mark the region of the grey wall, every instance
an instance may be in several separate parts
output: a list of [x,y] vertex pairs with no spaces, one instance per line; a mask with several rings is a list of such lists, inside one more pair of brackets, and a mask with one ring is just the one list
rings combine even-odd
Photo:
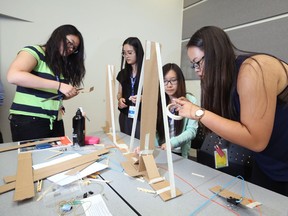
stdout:
[[204,26],[211,25],[217,26],[225,30],[230,37],[235,46],[240,49],[245,50],[269,53],[274,55],[288,62],[288,1],[286,0],[230,0],[184,0],[183,9],[182,43],[181,62],[181,66],[184,71],[186,79],[198,79],[190,67],[190,64],[186,52],[186,45],[189,39],[195,31]]

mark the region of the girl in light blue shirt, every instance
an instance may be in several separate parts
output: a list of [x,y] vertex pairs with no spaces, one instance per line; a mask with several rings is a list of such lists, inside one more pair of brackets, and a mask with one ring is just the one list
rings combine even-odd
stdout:
[[[168,117],[169,128],[171,147],[173,152],[182,156],[188,159],[189,152],[191,145],[191,139],[195,138],[198,126],[198,121],[187,118],[183,118],[182,120],[174,120]],[[181,68],[177,65],[173,63],[168,63],[163,66],[164,87],[165,87],[166,106],[172,102],[173,98],[185,97],[193,103],[196,103],[196,98],[192,94],[186,93],[185,79],[182,72]],[[158,107],[157,124],[156,128],[157,132],[156,137],[156,145],[161,147],[161,149],[166,150],[166,145],[164,129],[163,122],[163,117],[161,100],[159,97],[158,103]],[[171,112],[177,115],[172,107]]]

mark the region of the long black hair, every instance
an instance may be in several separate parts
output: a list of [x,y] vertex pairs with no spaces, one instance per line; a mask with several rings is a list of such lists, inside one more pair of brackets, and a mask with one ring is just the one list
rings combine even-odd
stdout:
[[211,26],[207,26],[200,29],[195,33],[193,35],[187,44],[187,48],[194,46],[204,51],[205,55],[204,68],[204,75],[201,81],[201,104],[205,109],[210,110],[221,116],[225,117],[230,118],[235,115],[235,111],[233,106],[231,102],[231,99],[235,84],[237,76],[235,62],[236,57],[234,51],[234,46],[230,40],[227,34],[221,29],[217,27]]
[[[55,29],[48,40],[44,46],[45,48],[45,59],[47,64],[54,74],[58,76],[62,74],[67,82],[76,87],[79,87],[82,83],[85,75],[84,56],[84,43],[82,35],[75,26],[67,24],[68,25],[63,25]],[[74,35],[78,37],[80,42],[76,52],[72,54],[67,56],[60,52],[62,46],[63,46],[63,50],[67,50],[67,42],[66,35]]]
[[[136,77],[139,79],[141,72],[142,64],[144,55],[144,51],[140,40],[136,37],[129,37],[123,42],[122,47],[122,48],[127,44],[133,47],[136,55],[137,73]],[[128,64],[125,60],[122,54],[123,53],[123,49],[121,55],[122,55],[121,62],[121,69],[122,69],[124,64],[124,70],[127,74],[124,76],[130,78],[130,76],[132,72],[132,65]]]
[[[175,72],[177,77],[177,89],[175,93],[175,97],[178,98],[183,96],[184,98],[186,95],[186,88],[185,79],[183,73],[181,69],[177,64],[171,63],[166,63],[162,68],[163,73],[163,77],[165,77],[167,73],[171,70]],[[159,140],[159,145],[165,143],[165,135],[164,131],[163,118],[162,105],[160,92],[159,90],[158,104],[157,111],[158,109],[157,118],[157,123],[156,128]],[[175,135],[178,135],[182,133],[183,128],[184,124],[184,119],[180,120],[174,121],[175,133]],[[170,102],[171,104],[170,100],[169,95],[165,93],[166,103],[166,107]]]
[[[233,99],[236,89],[238,72],[237,70],[235,61],[236,57],[236,53],[248,55],[253,60],[257,63],[260,68],[262,67],[257,60],[252,56],[261,53],[240,50],[234,46],[229,37],[221,28],[213,26],[206,26],[201,28],[193,34],[186,46],[188,48],[193,47],[197,47],[205,53],[204,70],[204,74],[201,80],[201,106],[206,109],[226,118],[234,120],[238,118],[236,109],[233,103]],[[282,94],[278,96],[281,99],[286,103],[288,102],[288,88],[286,88]],[[288,73],[283,64],[283,61],[269,54],[262,53],[273,57],[279,61],[285,71],[288,77]],[[204,132],[209,132],[209,129],[204,126]],[[265,85],[264,80],[262,85]]]

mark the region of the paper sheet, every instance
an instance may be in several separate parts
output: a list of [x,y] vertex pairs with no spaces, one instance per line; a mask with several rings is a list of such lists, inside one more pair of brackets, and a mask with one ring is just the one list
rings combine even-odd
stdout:
[[34,165],[33,166],[34,169],[37,169],[45,167],[56,164],[62,162],[78,157],[79,157],[82,155],[78,153],[73,153],[75,154],[70,154],[56,159],[52,160],[51,161],[38,164]]
[[92,196],[81,200],[82,203],[83,201],[82,205],[85,211],[85,215],[88,216],[112,216],[112,215],[106,205],[101,195],[99,193],[98,195]]
[[[46,178],[49,180],[61,186],[63,186],[71,183],[79,179],[87,176],[91,174],[104,169],[108,167],[109,166],[101,163],[96,162],[92,164],[84,169],[76,175],[65,175],[65,173],[70,171],[70,170],[59,173],[53,176]],[[78,153],[74,153],[74,154],[67,155],[60,158],[55,159],[51,161],[34,165],[33,166],[34,169],[38,169],[65,161],[75,158],[79,157],[82,155]]]
[[104,169],[108,167],[107,165],[96,162],[95,162],[77,174],[72,176],[70,175],[65,175],[65,173],[69,171],[69,170],[55,175],[48,178],[47,179],[61,186],[63,186],[71,183],[77,180],[85,177],[91,174]]

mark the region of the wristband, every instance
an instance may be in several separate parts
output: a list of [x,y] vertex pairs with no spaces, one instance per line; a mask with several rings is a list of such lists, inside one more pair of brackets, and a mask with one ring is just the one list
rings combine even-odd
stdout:
[[59,82],[58,91],[59,91],[61,86],[61,82]]

